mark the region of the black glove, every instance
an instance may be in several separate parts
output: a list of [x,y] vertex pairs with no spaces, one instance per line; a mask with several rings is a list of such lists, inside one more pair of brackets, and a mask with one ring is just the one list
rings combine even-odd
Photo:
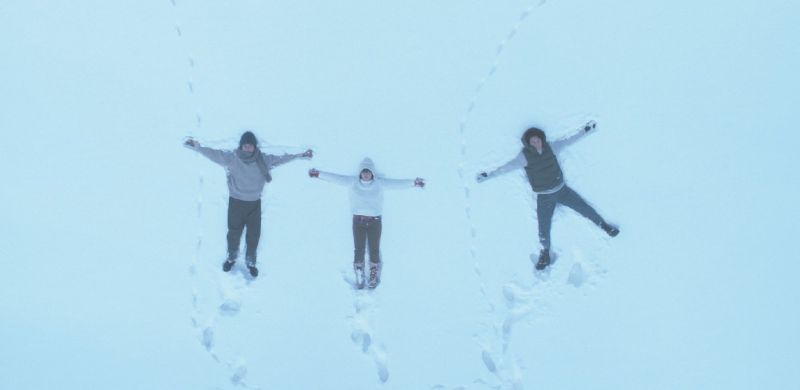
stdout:
[[422,188],[424,188],[425,184],[425,182],[423,178],[418,178],[420,177],[416,178],[414,182],[414,186]]
[[313,168],[308,171],[308,173],[309,177],[314,178],[318,178],[320,173],[320,171],[314,168]]
[[591,129],[592,130],[596,128],[596,122],[593,120],[589,120],[591,121],[587,122],[583,129],[584,131],[588,133]]
[[489,175],[485,172],[481,172],[476,175],[476,180],[479,184],[480,183],[488,179]]
[[313,150],[309,149],[302,153],[301,157],[308,158],[313,158]]
[[196,140],[189,138],[184,143],[185,146],[194,147],[195,147],[199,146],[199,142],[196,141]]

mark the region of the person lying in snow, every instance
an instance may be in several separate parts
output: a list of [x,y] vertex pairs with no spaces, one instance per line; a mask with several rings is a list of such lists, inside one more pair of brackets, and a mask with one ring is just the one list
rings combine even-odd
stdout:
[[536,195],[539,238],[542,247],[536,267],[537,270],[544,270],[550,263],[550,235],[552,218],[556,205],[560,203],[571,208],[593,222],[606,232],[609,236],[614,237],[619,233],[619,229],[609,224],[583,199],[565,183],[562,171],[557,159],[557,154],[562,150],[595,129],[596,125],[595,121],[591,121],[573,135],[548,143],[544,131],[535,127],[527,129],[522,137],[523,148],[515,158],[491,172],[479,172],[476,178],[478,183],[520,168],[524,168],[531,186]]
[[368,245],[370,259],[368,287],[373,290],[380,282],[380,275],[382,264],[380,257],[380,242],[382,230],[383,189],[409,188],[413,186],[423,188],[425,184],[424,179],[420,178],[409,180],[390,179],[377,175],[373,161],[366,157],[360,164],[360,170],[358,176],[346,176],[325,172],[312,168],[308,173],[310,178],[317,178],[344,186],[349,188],[350,205],[353,216],[352,227],[355,247],[353,265],[356,276],[356,289],[363,289],[365,284],[365,250]]
[[284,154],[280,156],[263,153],[258,147],[258,142],[253,132],[247,131],[240,138],[239,148],[232,150],[218,150],[201,146],[199,142],[191,138],[185,141],[185,146],[198,152],[212,161],[224,167],[226,171],[229,192],[227,246],[228,255],[223,265],[223,271],[227,272],[232,268],[237,258],[242,234],[246,227],[246,265],[251,275],[257,278],[256,255],[260,237],[261,221],[261,195],[265,184],[271,182],[270,169],[298,158],[311,159],[314,153],[310,149],[300,154]]

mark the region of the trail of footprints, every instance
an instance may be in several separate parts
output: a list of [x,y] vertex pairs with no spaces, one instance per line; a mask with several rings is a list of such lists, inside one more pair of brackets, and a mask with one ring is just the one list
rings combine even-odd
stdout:
[[360,352],[369,357],[374,361],[377,372],[377,376],[381,383],[387,382],[389,378],[388,361],[388,357],[385,346],[375,343],[374,333],[370,325],[371,319],[375,311],[377,296],[376,291],[368,290],[359,290],[355,289],[355,278],[348,272],[342,272],[343,279],[353,290],[354,298],[353,305],[354,311],[352,315],[348,316],[351,326],[351,331],[350,338]]
[[[202,252],[203,236],[202,231],[198,231],[194,258],[189,270],[190,275],[194,281],[194,285],[192,293],[192,308],[191,321],[194,328],[199,333],[199,340],[201,345],[215,362],[227,366],[231,373],[230,381],[233,385],[247,389],[256,389],[248,386],[245,380],[247,373],[247,366],[243,360],[232,362],[224,362],[215,351],[214,315],[206,325],[200,322],[201,312],[200,308],[198,287],[199,283],[198,276],[198,263]],[[219,315],[226,317],[236,316],[241,308],[241,300],[237,288],[223,288],[220,292],[222,296],[222,303],[219,307]],[[188,94],[195,99],[196,89],[192,77],[192,73],[195,67],[195,59],[188,55],[188,69],[186,82]],[[197,210],[198,226],[201,226],[203,206],[203,176],[200,175],[198,181]],[[176,0],[169,0],[176,14],[175,34],[182,43],[184,33],[178,21],[178,5]],[[199,110],[195,114],[195,128],[200,129],[202,125],[202,117]]]
[[231,361],[225,361],[215,351],[216,340],[214,322],[224,317],[235,317],[242,309],[242,295],[246,288],[252,280],[244,269],[235,268],[230,274],[218,275],[219,295],[219,304],[215,313],[211,315],[207,323],[201,324],[198,319],[200,311],[197,292],[193,293],[193,311],[192,322],[194,327],[200,335],[200,343],[213,360],[227,368],[231,374],[229,380],[234,386],[250,389],[258,389],[248,385],[245,380],[248,371],[246,362],[241,358]]

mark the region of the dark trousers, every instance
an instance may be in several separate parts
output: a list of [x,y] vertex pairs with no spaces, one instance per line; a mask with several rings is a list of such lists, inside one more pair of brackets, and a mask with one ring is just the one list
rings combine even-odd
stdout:
[[228,251],[228,259],[235,259],[238,255],[239,247],[242,234],[245,228],[247,230],[245,239],[246,243],[246,260],[248,265],[255,265],[257,249],[260,237],[261,225],[261,201],[244,201],[232,198],[229,198],[228,217],[228,231],[227,235]]
[[369,247],[369,254],[370,262],[376,264],[380,262],[380,242],[382,227],[381,216],[372,217],[353,215],[353,233],[355,250],[354,253],[354,263],[364,265],[365,261],[365,248]]
[[599,226],[604,220],[590,205],[573,190],[565,185],[562,189],[552,194],[541,194],[537,195],[537,213],[539,233],[539,239],[543,249],[550,249],[550,236],[552,219],[556,205],[560,203],[574,210]]

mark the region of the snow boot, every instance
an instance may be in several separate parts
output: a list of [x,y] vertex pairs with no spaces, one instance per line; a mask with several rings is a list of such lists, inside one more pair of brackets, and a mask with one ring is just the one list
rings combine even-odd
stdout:
[[618,235],[620,230],[616,227],[603,222],[600,226],[609,236],[614,237]]
[[355,289],[364,289],[366,281],[365,270],[365,265],[363,262],[359,263],[354,261],[353,265],[355,274]]
[[368,289],[372,289],[376,288],[380,281],[381,263],[376,263],[370,262],[369,270],[370,272],[368,284]]
[[222,268],[224,272],[229,272],[234,264],[235,264],[235,259],[228,259],[223,263]]
[[536,270],[544,270],[551,263],[549,251],[548,249],[542,249],[540,253],[539,259],[535,266]]
[[256,269],[256,264],[255,259],[248,259],[246,264],[250,274],[254,278],[258,276],[259,272],[257,268]]

